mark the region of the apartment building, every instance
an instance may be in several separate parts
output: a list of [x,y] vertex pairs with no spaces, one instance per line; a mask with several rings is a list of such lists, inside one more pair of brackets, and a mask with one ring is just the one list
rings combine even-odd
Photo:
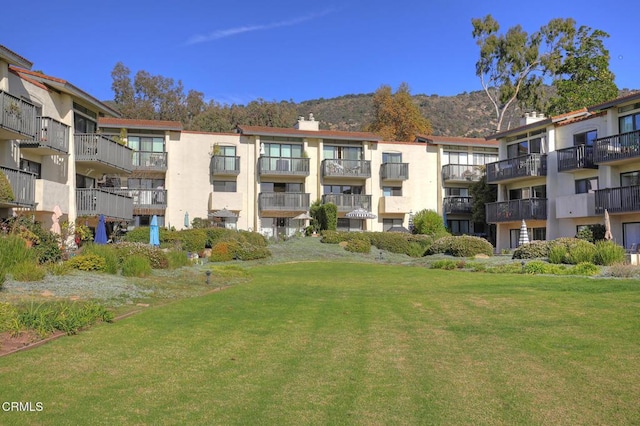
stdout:
[[604,223],[604,210],[609,212],[614,240],[628,249],[640,243],[640,185],[640,94],[636,93],[616,100],[553,117],[547,117],[533,113],[528,114],[520,127],[498,134],[500,160],[487,166],[487,180],[498,185],[498,202],[486,205],[488,221],[497,225],[497,250],[518,247],[521,220],[526,220],[530,239],[541,240],[575,236],[581,227]]

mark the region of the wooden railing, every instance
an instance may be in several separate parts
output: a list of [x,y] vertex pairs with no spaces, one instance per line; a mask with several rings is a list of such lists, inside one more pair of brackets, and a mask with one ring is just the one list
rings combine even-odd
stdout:
[[323,177],[346,177],[367,178],[371,178],[371,162],[367,160],[357,160],[335,159],[324,159],[321,164],[321,169]]
[[43,147],[51,149],[61,153],[68,154],[69,150],[69,131],[70,127],[56,120],[49,117],[37,117],[36,120],[37,135],[33,138],[20,140],[19,143],[21,148],[36,148]]
[[127,172],[131,172],[133,168],[132,160],[134,151],[130,148],[120,144],[113,140],[100,134],[80,134],[76,133],[74,136],[76,161],[86,161],[102,163],[119,169]]
[[259,194],[258,199],[259,210],[262,211],[268,210],[293,211],[307,211],[310,206],[310,193],[297,193],[275,192],[264,192]]
[[0,127],[5,129],[30,138],[35,138],[37,133],[36,120],[36,106],[4,91],[0,91]]
[[547,176],[547,156],[544,154],[529,154],[526,155],[487,164],[486,166],[487,182],[494,183],[505,180],[524,177]]
[[444,211],[448,214],[467,214],[472,212],[473,202],[473,197],[451,196],[449,197],[445,197],[443,205]]
[[482,166],[475,165],[457,164],[450,164],[442,166],[442,177],[443,181],[465,181],[476,182],[480,180],[483,175]]
[[596,214],[603,214],[605,209],[607,209],[609,213],[632,212],[636,212],[640,211],[640,185],[634,185],[632,186],[618,187],[595,190],[595,210]]
[[576,146],[557,150],[558,166],[558,172],[562,172],[567,171],[588,168],[597,168],[597,166],[594,162],[594,150],[593,146],[588,146],[583,144]]
[[211,171],[213,175],[238,175],[240,172],[240,156],[222,156],[216,155],[212,157]]
[[258,162],[258,172],[262,175],[268,174],[269,175],[284,175],[305,176],[309,176],[309,158],[279,157],[272,157],[260,156]]
[[132,165],[135,170],[160,171],[167,171],[167,152],[143,152],[135,151],[132,153],[133,157]]
[[596,139],[595,144],[594,162],[599,163],[608,162],[623,159],[640,157],[640,130],[634,131]]
[[33,173],[7,167],[0,166],[0,171],[6,175],[10,184],[14,196],[14,200],[9,200],[11,204],[21,207],[29,207],[31,208],[35,206],[35,187],[36,175]]
[[78,216],[94,216],[102,214],[109,218],[124,220],[131,220],[133,217],[133,201],[132,197],[111,190],[88,188],[80,188],[76,190],[76,204]]
[[487,223],[508,222],[526,220],[547,220],[547,198],[531,198],[529,199],[522,199],[499,202],[489,203],[485,204]]
[[409,177],[409,163],[383,163],[381,166],[381,179],[392,180],[407,180]]
[[335,204],[340,212],[349,212],[358,208],[362,208],[368,211],[371,211],[371,195],[357,194],[326,194],[322,196],[322,204],[332,203]]

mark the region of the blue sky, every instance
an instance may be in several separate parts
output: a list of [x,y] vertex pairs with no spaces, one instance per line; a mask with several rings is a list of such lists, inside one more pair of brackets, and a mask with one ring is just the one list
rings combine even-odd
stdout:
[[402,82],[408,82],[412,93],[447,96],[482,89],[474,70],[479,51],[471,35],[471,19],[491,13],[501,26],[501,31],[518,24],[531,33],[554,17],[574,18],[577,23],[606,31],[611,35],[605,42],[611,54],[611,66],[619,88],[640,88],[640,49],[634,40],[640,9],[639,2],[626,1],[613,3],[589,0],[576,3],[567,1],[459,0],[390,1],[370,0],[314,1],[200,0],[196,1],[136,0],[103,2],[22,0],[7,2],[2,7],[3,22],[0,43],[35,63],[33,68],[66,80],[102,100],[112,99],[110,72],[119,60],[130,68],[132,77],[140,70],[182,81],[186,91],[193,89],[204,92],[207,100],[244,104],[255,99],[300,101],[372,92],[384,83],[395,88]]

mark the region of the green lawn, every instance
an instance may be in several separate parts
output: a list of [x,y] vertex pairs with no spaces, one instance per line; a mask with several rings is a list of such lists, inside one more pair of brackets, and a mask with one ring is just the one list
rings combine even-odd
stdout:
[[639,424],[640,416],[640,281],[491,274],[433,270],[420,267],[329,262],[255,266],[250,271],[251,281],[218,292],[153,308],[116,323],[97,326],[76,336],[62,338],[35,349],[0,358],[1,400],[43,402],[43,412],[0,412],[0,424],[472,424]]

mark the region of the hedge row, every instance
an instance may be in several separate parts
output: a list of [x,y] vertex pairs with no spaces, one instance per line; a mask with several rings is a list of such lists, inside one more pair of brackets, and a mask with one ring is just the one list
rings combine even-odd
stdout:
[[594,244],[583,239],[562,237],[555,240],[547,241],[533,241],[528,244],[522,245],[515,250],[513,254],[513,259],[524,259],[547,258],[550,263],[559,264],[572,264],[576,265],[584,262],[588,262],[607,266],[616,263],[621,263],[625,261],[626,253],[623,247],[618,245],[612,241],[599,241]]

